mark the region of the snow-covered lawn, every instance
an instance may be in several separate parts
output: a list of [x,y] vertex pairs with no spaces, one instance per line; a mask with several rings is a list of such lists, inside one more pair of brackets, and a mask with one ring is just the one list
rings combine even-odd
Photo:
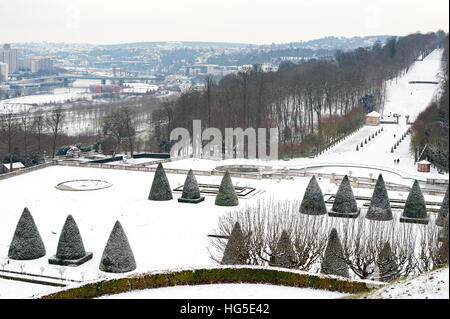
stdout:
[[119,294],[100,297],[99,299],[192,299],[333,299],[348,296],[348,294],[315,289],[280,286],[265,284],[213,284],[209,285],[187,286],[170,287],[139,290]]
[[376,290],[368,294],[360,296],[360,298],[379,299],[449,299],[449,267],[444,268],[417,276],[411,279],[399,280],[399,281]]
[[49,286],[46,286],[13,280],[9,280],[0,278],[0,299],[6,299],[25,298],[30,297],[35,294],[42,292],[49,288]]

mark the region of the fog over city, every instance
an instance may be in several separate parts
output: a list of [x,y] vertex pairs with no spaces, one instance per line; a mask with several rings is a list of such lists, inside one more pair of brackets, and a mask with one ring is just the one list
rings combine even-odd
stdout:
[[339,1],[331,0],[304,1],[288,0],[271,1],[233,0],[224,1],[194,0],[156,0],[152,1],[134,0],[123,1],[115,0],[23,0],[9,1],[1,0],[0,5],[0,42],[57,42],[105,44],[110,43],[123,43],[147,41],[207,41],[263,44],[303,41],[329,36],[355,36],[389,34],[404,35],[417,31],[426,33],[442,28],[448,31],[448,0],[433,0],[425,1],[413,0],[390,1],[384,0],[368,1],[346,0]]

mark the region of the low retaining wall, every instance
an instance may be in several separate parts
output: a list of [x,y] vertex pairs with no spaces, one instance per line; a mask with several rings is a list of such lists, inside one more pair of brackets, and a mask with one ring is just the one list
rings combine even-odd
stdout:
[[374,287],[381,286],[383,283],[353,280],[348,280],[334,276],[328,276],[296,271],[291,271],[278,268],[258,268],[250,266],[245,266],[231,267],[210,268],[183,270],[173,272],[155,273],[147,273],[129,276],[124,278],[112,279],[90,283],[77,287],[67,289],[40,297],[43,299],[82,299],[93,298],[105,295],[122,293],[137,290],[184,285],[220,284],[223,283],[247,283],[270,284],[302,288],[325,289],[323,290],[336,291],[354,294],[368,291]]
[[24,174],[27,173],[37,170],[41,169],[54,165],[52,162],[47,162],[49,163],[46,163],[29,167],[24,168],[19,170],[8,173],[0,174],[0,180],[1,180]]

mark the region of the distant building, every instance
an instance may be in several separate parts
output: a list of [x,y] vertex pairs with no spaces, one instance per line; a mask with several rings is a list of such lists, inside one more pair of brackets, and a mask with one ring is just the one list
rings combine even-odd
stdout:
[[0,49],[0,62],[2,62],[8,64],[8,69],[9,73],[13,73],[17,72],[19,67],[18,58],[18,50],[16,49],[11,49],[10,45],[8,44],[4,44]]
[[[25,166],[20,162],[16,162],[12,163],[13,167],[12,166],[12,171],[16,171],[25,168]],[[3,173],[7,173],[11,172],[10,167],[10,163],[4,163],[6,164],[1,164],[2,172]]]
[[40,71],[44,71],[51,72],[53,71],[53,61],[51,58],[45,57],[26,57],[24,61],[24,69],[31,71],[31,73],[36,73]]
[[420,172],[430,172],[431,164],[431,163],[426,160],[422,160],[418,162],[417,163],[417,170]]
[[381,117],[379,113],[375,111],[372,111],[366,115],[366,125],[371,125],[376,126],[380,124],[380,117]]
[[8,81],[8,73],[9,69],[8,64],[1,62],[0,63],[0,82],[4,82]]

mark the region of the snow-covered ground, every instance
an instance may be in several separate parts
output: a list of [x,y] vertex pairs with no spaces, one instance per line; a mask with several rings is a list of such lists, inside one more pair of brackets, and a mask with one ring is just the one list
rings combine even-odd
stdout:
[[[230,212],[230,208],[214,206],[214,196],[206,196],[206,200],[198,205],[184,204],[176,202],[180,194],[174,193],[174,199],[166,202],[148,201],[148,196],[154,174],[146,172],[54,166],[0,181],[0,193],[2,198],[0,232],[0,265],[7,259],[8,249],[18,220],[24,207],[29,207],[45,244],[47,252],[46,256],[33,261],[11,261],[4,269],[12,271],[20,271],[21,264],[25,265],[24,272],[59,277],[59,266],[49,265],[48,260],[55,252],[61,229],[68,214],[72,214],[78,224],[87,251],[93,251],[93,259],[78,267],[66,267],[64,278],[76,280],[92,280],[104,277],[113,278],[119,275],[102,273],[98,269],[101,255],[111,230],[116,220],[121,222],[128,237],[137,262],[137,269],[132,273],[138,273],[155,270],[168,270],[181,267],[212,265],[207,249],[209,245],[207,236],[217,227],[218,217]],[[448,178],[448,174],[438,174],[435,169],[429,173],[418,173],[409,150],[409,136],[403,141],[394,153],[390,153],[391,147],[409,127],[403,122],[399,124],[384,124],[384,131],[358,151],[355,146],[380,127],[366,126],[327,152],[314,159],[300,158],[288,161],[236,160],[219,161],[196,159],[187,159],[164,164],[168,168],[211,170],[218,166],[234,164],[254,164],[278,168],[305,169],[342,174],[351,171],[353,176],[369,177],[370,172],[375,179],[380,171],[387,181],[412,186],[414,178]],[[243,179],[233,178],[235,186],[251,186],[262,192],[257,196],[240,200],[240,207],[253,204],[260,199],[301,200],[310,178],[299,177],[292,180]],[[401,78],[398,85],[390,87],[390,99],[384,111],[394,112],[398,104],[391,101],[404,101],[411,90],[421,96],[408,100],[409,114],[424,110],[438,86],[428,85],[427,89],[414,85],[404,86]],[[113,186],[106,189],[82,192],[60,191],[54,187],[61,182],[82,179],[97,179],[109,182]],[[410,73],[422,74],[423,78],[429,79],[428,73],[437,74],[439,70],[437,61],[441,51],[435,51],[423,61],[419,61],[410,69]],[[41,286],[37,289],[32,285],[17,283],[21,287],[13,297],[29,297],[38,292],[54,291],[53,287]],[[323,194],[336,193],[338,185],[330,183],[329,179],[317,178]],[[185,175],[167,174],[172,188],[182,185],[185,179]],[[198,183],[219,184],[222,176],[197,176]],[[0,285],[0,294],[6,298],[12,282],[1,280]],[[372,196],[372,189],[354,189],[355,195]],[[406,199],[407,193],[389,192],[389,197]],[[442,201],[442,197],[425,195],[426,201]],[[394,218],[398,219],[401,211],[394,211]],[[393,165],[396,158],[400,158],[400,165]]]
[[113,295],[103,296],[98,299],[183,299],[187,298],[192,299],[333,299],[348,296],[348,294],[323,290],[282,286],[263,284],[213,284],[209,285],[187,286],[170,287],[140,290]]
[[447,267],[442,269],[422,274],[411,279],[401,280],[376,290],[368,294],[360,296],[361,298],[376,299],[449,299],[449,268]]
[[46,286],[35,284],[24,282],[13,280],[4,279],[0,278],[0,299],[11,299],[22,298],[37,294],[41,292],[49,286]]

